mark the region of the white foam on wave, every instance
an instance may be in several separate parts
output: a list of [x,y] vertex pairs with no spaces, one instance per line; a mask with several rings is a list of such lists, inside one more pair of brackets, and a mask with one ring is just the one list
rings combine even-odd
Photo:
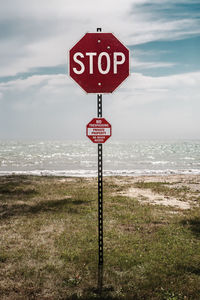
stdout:
[[[97,177],[97,171],[93,170],[33,170],[31,171],[0,171],[0,176],[15,175],[24,175],[43,176],[53,176],[74,177]],[[165,170],[149,170],[145,169],[147,170],[104,170],[103,173],[104,176],[132,176],[153,175],[179,175],[177,174],[184,175],[192,174],[195,175],[200,175],[200,169],[191,169],[173,170],[169,169]]]
[[151,164],[156,165],[165,165],[171,163],[168,161],[153,161],[155,162],[151,162]]
[[73,177],[94,177],[97,175],[97,171],[89,170],[49,170],[33,170],[31,171],[0,171],[0,176],[13,175],[24,175],[43,176],[56,176]]
[[200,174],[200,169],[190,169],[174,170],[170,169],[162,170],[151,170],[148,169],[144,170],[105,170],[104,173],[105,176],[133,176],[152,175],[185,175],[192,174],[196,175]]

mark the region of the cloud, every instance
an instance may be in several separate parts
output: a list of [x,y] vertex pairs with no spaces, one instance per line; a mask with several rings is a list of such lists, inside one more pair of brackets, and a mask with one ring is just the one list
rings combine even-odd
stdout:
[[[103,96],[103,115],[113,124],[113,138],[140,138],[185,137],[198,137],[200,125],[199,114],[200,72],[189,73],[155,78],[137,73],[133,73],[115,93],[109,94]],[[84,138],[85,134],[85,126],[96,114],[96,95],[92,94],[87,95],[71,80],[65,75],[52,75],[32,76],[23,80],[22,79],[0,84],[1,102],[1,115],[9,112],[10,117],[14,118],[12,130],[7,132],[7,136],[16,137],[19,135],[23,137],[32,136],[36,136],[39,138]],[[22,126],[21,121],[24,120],[26,126]],[[4,122],[4,128],[9,127]]]
[[146,90],[147,89],[152,88],[156,88],[163,89],[161,88],[172,90],[177,89],[181,90],[186,89],[196,88],[196,89],[200,90],[200,72],[193,72],[195,73],[190,73],[180,74],[168,76],[155,77],[145,76],[141,74],[132,74],[130,83],[129,84],[132,90],[134,85],[137,88]]
[[[130,77],[124,82],[118,90],[112,94],[105,95],[105,97],[117,98],[121,99],[122,96],[124,100],[128,101],[133,98],[136,93],[137,98],[132,102],[137,104],[151,101],[159,101],[167,98],[169,94],[175,93],[176,98],[190,100],[191,96],[188,92],[192,90],[193,92],[192,97],[197,99],[200,92],[200,72],[192,72],[194,73],[189,73],[157,77],[145,76],[139,73],[132,73]],[[48,102],[52,98],[55,103],[67,101],[64,98],[73,95],[77,97],[96,97],[92,94],[85,94],[80,87],[78,87],[76,83],[66,75],[59,74],[57,75],[37,75],[31,76],[25,79],[19,79],[3,83],[0,83],[0,92],[2,96],[2,99],[8,97],[12,94],[21,96],[18,98],[23,99],[23,93],[26,94],[26,99],[31,99],[27,95],[34,93],[35,101],[38,103]],[[152,98],[150,93],[154,93]]]
[[161,68],[168,68],[172,67],[176,65],[175,63],[159,62],[151,61],[153,62],[145,62],[138,60],[140,59],[133,58],[134,62],[134,67],[132,68],[140,68],[140,70],[144,69]]
[[111,124],[113,124],[113,131],[116,138],[121,138],[134,139],[138,138],[143,139],[157,139],[155,138],[163,139],[198,138],[200,133],[200,120],[198,114],[200,107],[199,99],[200,85],[200,73],[195,74],[188,74],[155,78],[138,74],[133,74],[129,82],[126,83],[126,87],[118,93],[112,95],[112,101],[110,104],[108,111],[111,111],[110,117]]
[[[121,0],[117,1],[117,6],[114,0],[109,1],[105,0],[99,1],[89,0],[85,0],[84,3],[80,0],[50,0],[36,1],[16,0],[8,0],[3,3],[0,13],[1,25],[3,29],[1,37],[0,62],[1,65],[0,76],[4,76],[15,75],[21,72],[29,72],[33,68],[44,66],[54,66],[66,63],[67,52],[86,31],[95,32],[96,27],[102,27],[104,32],[114,32],[118,38],[128,45],[134,45],[156,40],[179,39],[192,34],[200,34],[199,20],[188,15],[178,19],[167,19],[164,13],[165,6],[170,4],[171,10],[174,6],[173,1],[155,1],[154,5],[149,5],[151,1],[135,0]],[[160,8],[158,16],[157,6]],[[179,3],[185,3],[184,0]],[[162,3],[163,11],[161,8]]]

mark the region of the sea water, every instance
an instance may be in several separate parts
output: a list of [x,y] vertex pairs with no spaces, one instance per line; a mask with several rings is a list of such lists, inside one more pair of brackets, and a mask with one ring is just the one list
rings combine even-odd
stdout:
[[[17,174],[53,175],[62,176],[97,176],[97,145],[89,141],[83,141],[0,141],[0,175]],[[139,175],[190,174],[200,174],[200,140],[186,140],[184,141],[108,141],[103,146],[103,163],[104,175],[108,176],[113,175],[119,175],[130,176]]]

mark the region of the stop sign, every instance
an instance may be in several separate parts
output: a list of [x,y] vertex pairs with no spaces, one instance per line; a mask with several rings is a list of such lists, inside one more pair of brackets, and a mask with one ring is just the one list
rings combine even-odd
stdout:
[[89,139],[94,143],[104,143],[110,137],[111,137],[112,132],[111,131],[111,124],[104,118],[94,118],[87,124],[86,129],[86,134]]
[[88,93],[112,93],[129,75],[129,50],[111,33],[86,33],[80,41],[76,43],[74,47],[69,51],[69,75]]

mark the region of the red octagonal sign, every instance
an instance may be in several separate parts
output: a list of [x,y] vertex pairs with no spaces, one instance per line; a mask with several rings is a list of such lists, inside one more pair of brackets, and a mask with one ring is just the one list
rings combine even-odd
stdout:
[[104,118],[94,118],[87,124],[86,129],[86,134],[89,139],[94,143],[103,143],[112,135],[111,124]]
[[69,52],[69,73],[72,78],[88,93],[112,93],[129,75],[129,50],[111,33],[86,33],[83,37]]

